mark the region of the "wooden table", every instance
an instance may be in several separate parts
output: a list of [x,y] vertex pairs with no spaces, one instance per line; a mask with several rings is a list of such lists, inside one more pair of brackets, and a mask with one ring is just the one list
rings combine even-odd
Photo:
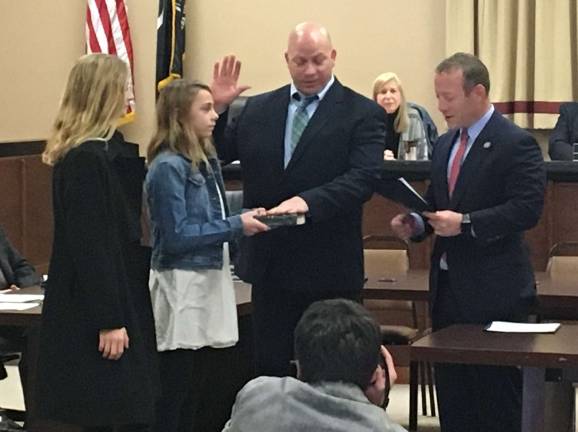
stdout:
[[[393,277],[389,277],[385,271],[383,275],[369,275],[362,294],[363,299],[377,299],[394,300],[429,301],[429,270],[411,270],[406,274]],[[570,278],[558,278],[554,280],[545,272],[536,272],[535,276],[537,284],[537,293],[539,304],[538,308],[542,307],[553,308],[564,311],[566,315],[573,315],[578,320],[578,275]]]
[[[0,311],[0,326],[13,326],[26,327],[34,325],[40,322],[42,307],[40,305],[36,307],[22,311]],[[12,295],[23,294],[42,294],[43,290],[39,287],[32,287],[26,288],[8,294]]]
[[[455,325],[426,336],[413,344],[410,349],[411,363],[411,373],[416,373],[416,362],[421,361],[466,364],[478,364],[522,367],[523,376],[522,432],[535,432],[544,431],[544,402],[545,372],[547,368],[566,369],[578,367],[578,325],[563,325],[555,334],[510,334],[485,332],[480,325]],[[417,430],[417,418],[410,418],[410,430]],[[409,402],[417,407],[417,396]]]
[[385,271],[383,275],[369,275],[362,293],[362,298],[367,299],[396,300],[425,301],[429,301],[429,270],[411,270],[404,274],[391,277]]
[[[17,326],[28,327],[39,323],[41,318],[42,305],[23,311],[0,311],[0,326]],[[249,315],[252,311],[251,298],[251,285],[241,281],[234,281],[237,307],[237,312],[239,316]],[[28,288],[24,288],[11,294],[17,295],[20,294],[40,294],[44,291],[39,287],[32,287]]]

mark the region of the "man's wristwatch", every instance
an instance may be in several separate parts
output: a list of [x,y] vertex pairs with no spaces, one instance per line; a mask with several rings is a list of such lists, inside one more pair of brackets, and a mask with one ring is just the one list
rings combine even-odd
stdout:
[[470,234],[471,232],[471,226],[472,228],[470,215],[471,214],[467,213],[462,215],[461,228],[461,233],[464,234]]

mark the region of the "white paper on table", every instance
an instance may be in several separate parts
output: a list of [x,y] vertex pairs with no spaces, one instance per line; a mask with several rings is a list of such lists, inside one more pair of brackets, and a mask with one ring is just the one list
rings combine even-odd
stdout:
[[39,303],[0,303],[0,311],[22,311],[34,308],[35,307],[39,306]]
[[516,322],[494,321],[484,329],[487,331],[493,332],[514,333],[555,333],[560,326],[560,323],[522,323]]
[[32,301],[42,301],[44,298],[44,294],[20,294],[15,293],[11,294],[0,294],[0,303],[24,303]]

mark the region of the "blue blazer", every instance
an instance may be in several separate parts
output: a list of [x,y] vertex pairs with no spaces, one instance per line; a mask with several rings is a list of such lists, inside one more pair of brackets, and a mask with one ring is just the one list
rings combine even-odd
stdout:
[[535,283],[528,250],[523,239],[524,232],[538,223],[543,207],[546,178],[541,151],[535,139],[527,132],[512,123],[496,111],[476,140],[463,164],[451,200],[448,194],[447,167],[452,146],[459,132],[453,129],[442,135],[434,147],[432,162],[431,181],[426,197],[436,210],[449,209],[463,214],[470,213],[474,235],[467,233],[452,237],[436,237],[432,255],[430,282],[432,307],[435,307],[440,259],[445,252],[449,268],[450,283],[453,287],[465,323],[480,323],[500,319],[505,320],[523,316],[535,299]]

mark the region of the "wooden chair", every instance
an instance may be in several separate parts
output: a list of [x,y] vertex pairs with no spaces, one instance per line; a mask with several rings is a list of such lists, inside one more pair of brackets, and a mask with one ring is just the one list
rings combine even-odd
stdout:
[[[399,365],[409,365],[409,345],[429,331],[426,324],[425,313],[418,314],[417,305],[412,301],[390,300],[368,300],[363,301],[365,306],[372,314],[379,323],[383,342]],[[409,269],[409,252],[407,243],[395,237],[371,235],[364,237],[364,263],[366,275],[396,276],[406,273]],[[428,363],[420,363],[418,366],[419,380],[421,384],[422,406],[422,414],[427,416],[426,385],[429,389],[431,415],[436,416],[432,366]],[[418,382],[413,382],[410,375],[410,388],[417,390]]]
[[[576,282],[576,290],[578,290],[578,241],[564,241],[553,245],[548,254],[548,261],[546,271],[552,281],[567,282]],[[567,308],[559,307],[546,307],[543,305],[538,305],[536,317],[537,321],[567,321],[575,324],[576,315],[575,311]]]
[[546,270],[552,279],[560,278],[577,277],[578,273],[578,241],[565,241],[554,244],[550,250],[548,256],[549,257]]

